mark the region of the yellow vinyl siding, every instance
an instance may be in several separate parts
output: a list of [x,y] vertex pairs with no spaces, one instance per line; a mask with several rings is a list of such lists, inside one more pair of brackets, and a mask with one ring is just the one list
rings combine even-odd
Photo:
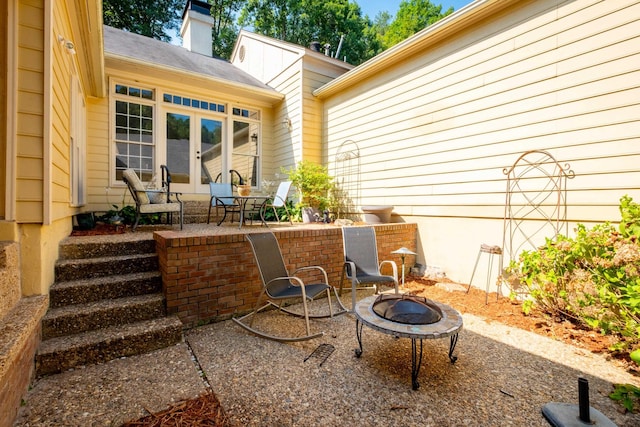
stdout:
[[76,61],[76,55],[71,54],[56,38],[60,36],[67,40],[73,41],[73,35],[69,20],[69,12],[66,7],[66,2],[55,2],[53,12],[54,19],[53,37],[55,37],[52,53],[52,91],[51,100],[52,104],[51,125],[51,160],[50,175],[51,182],[50,187],[51,219],[55,220],[73,215],[75,209],[71,207],[70,142],[71,86],[73,67],[72,61]]
[[115,203],[117,198],[111,194],[110,200],[105,200],[106,190],[109,186],[109,161],[110,157],[109,142],[109,117],[108,98],[103,98],[99,99],[89,99],[87,107],[87,204],[90,210],[107,209],[111,208],[110,203]]
[[[277,169],[281,166],[289,167],[294,165],[298,162],[303,159],[302,144],[302,110],[303,106],[302,79],[302,61],[300,60],[279,74],[277,78],[269,83],[273,88],[285,96],[284,101],[277,106],[275,110],[274,129],[274,136],[276,143],[274,144],[272,156],[273,162]],[[283,122],[286,118],[290,119],[292,124],[291,130],[287,129]],[[275,169],[274,173],[280,172]]]
[[[364,204],[393,204],[399,212],[428,214],[502,216],[503,190],[498,184],[503,178],[502,168],[511,164],[520,152],[532,149],[549,149],[560,161],[569,163],[579,175],[569,186],[589,193],[604,185],[604,180],[594,187],[582,183],[581,177],[600,170],[607,163],[586,161],[594,152],[611,154],[610,140],[627,141],[629,145],[623,151],[636,153],[612,157],[617,169],[633,169],[640,156],[630,139],[638,136],[637,113],[639,95],[640,29],[640,4],[618,2],[569,4],[571,11],[556,9],[555,2],[536,2],[494,22],[484,22],[481,27],[400,64],[354,90],[343,92],[327,102],[330,153],[346,138],[361,142]],[[596,219],[601,205],[614,206],[630,186],[621,186],[615,198],[616,189],[607,184],[607,199],[591,198],[589,210],[579,206],[569,210],[579,219]],[[485,34],[487,28],[493,29],[491,35]],[[412,193],[422,197],[410,199]],[[625,181],[621,175],[615,182]]]
[[302,125],[303,133],[303,158],[314,162],[323,164],[326,163],[325,155],[322,144],[322,134],[321,130],[322,122],[322,102],[312,95],[313,91],[322,86],[333,79],[333,77],[327,76],[313,70],[305,69],[303,75],[303,121]]
[[405,221],[418,221],[426,264],[442,266],[454,280],[468,281],[480,243],[500,244],[506,187],[504,172],[525,150],[544,149],[575,171],[576,177],[568,182],[568,216],[572,222],[600,222],[619,219],[619,198],[627,193],[640,202],[640,121],[640,3],[628,0],[612,2],[582,1],[552,1],[520,2],[466,28],[446,40],[432,45],[425,43],[422,51],[399,61],[355,85],[328,95],[325,100],[323,129],[326,133],[330,165],[340,144],[350,138],[360,145],[362,205],[392,205]]
[[42,2],[21,0],[18,4],[18,21],[17,53],[18,67],[17,78],[18,84],[16,96],[17,101],[16,158],[16,219],[21,222],[43,222],[43,137],[44,115],[43,111],[44,87],[44,13]]

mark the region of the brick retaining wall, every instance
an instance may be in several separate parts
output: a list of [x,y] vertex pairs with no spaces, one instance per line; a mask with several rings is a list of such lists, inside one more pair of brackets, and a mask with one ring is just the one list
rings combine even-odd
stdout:
[[[234,313],[241,314],[252,310],[262,289],[262,285],[249,242],[245,239],[245,234],[188,235],[172,232],[155,232],[155,237],[168,314],[177,314],[186,327],[192,327],[202,323],[229,319]],[[342,233],[340,227],[329,226],[306,229],[302,227],[275,230],[274,233],[280,245],[284,260],[290,272],[297,268],[312,265],[322,266],[327,272],[330,284],[338,287],[343,261]],[[415,252],[417,243],[417,224],[375,224],[380,260],[395,260],[400,272],[400,257],[390,252],[404,246]],[[415,258],[411,256],[406,258],[406,265],[413,265]],[[266,232],[266,229],[257,229],[256,232]],[[303,277],[305,281],[311,278]]]

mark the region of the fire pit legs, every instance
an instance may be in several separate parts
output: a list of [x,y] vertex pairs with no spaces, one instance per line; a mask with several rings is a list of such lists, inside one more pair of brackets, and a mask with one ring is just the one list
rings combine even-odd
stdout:
[[421,365],[423,349],[423,341],[421,338],[419,341],[420,345],[419,346],[419,355],[417,351],[416,338],[411,339],[412,343],[412,386],[413,390],[417,390],[420,386],[418,380],[417,380]]
[[450,337],[450,346],[448,355],[450,360],[452,364],[456,362],[458,357],[453,355],[453,350],[454,352],[458,339],[458,332]]
[[355,349],[355,356],[359,358],[362,354],[363,350],[362,343],[362,335],[363,323],[360,322],[359,318],[356,318],[356,334],[359,346],[359,348]]

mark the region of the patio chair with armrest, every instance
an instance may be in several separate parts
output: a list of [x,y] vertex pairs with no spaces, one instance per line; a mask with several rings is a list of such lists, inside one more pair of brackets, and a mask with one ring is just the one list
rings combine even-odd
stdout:
[[[351,281],[352,285],[352,311],[356,307],[356,289],[362,285],[370,285],[378,291],[378,285],[393,283],[395,287],[395,294],[399,293],[399,287],[397,269],[395,261],[385,260],[379,263],[378,258],[376,235],[373,227],[342,227],[344,259],[339,295],[342,295],[343,284],[345,277]],[[391,276],[381,274],[381,267],[386,264],[389,265],[393,271]]]
[[136,218],[132,228],[135,232],[142,214],[179,213],[180,230],[183,230],[183,205],[179,198],[180,193],[172,193],[162,190],[150,190],[146,189],[133,169],[127,169],[123,171],[123,180],[127,185],[133,199],[136,205]]
[[264,217],[268,208],[272,209],[276,217],[277,222],[279,223],[280,219],[277,212],[277,208],[284,207],[286,212],[289,219],[290,224],[293,224],[292,221],[290,212],[288,208],[287,203],[288,194],[290,190],[292,183],[291,181],[284,181],[279,184],[276,194],[263,205],[263,209],[261,211],[261,216],[264,223]]
[[[233,318],[236,323],[245,329],[259,336],[272,340],[289,342],[306,340],[322,336],[323,332],[311,334],[309,318],[326,318],[346,313],[346,309],[338,298],[335,288],[329,285],[326,271],[321,266],[311,266],[299,268],[290,274],[286,268],[278,242],[274,234],[270,232],[246,234],[246,237],[250,244],[259,270],[263,288],[253,311],[241,317]],[[273,305],[284,313],[305,318],[306,335],[294,337],[288,336],[276,336],[253,328],[253,321],[257,313]],[[308,303],[323,293],[326,294],[328,305],[328,314],[309,315]],[[303,271],[311,271],[321,276],[323,280],[318,283],[306,284],[296,274]],[[302,301],[303,313],[298,313],[283,307],[279,302],[297,299]],[[331,289],[341,309],[334,314],[330,291]],[[261,306],[262,300],[267,297],[267,303]],[[244,322],[249,319],[249,323]]]
[[217,223],[218,226],[223,223],[228,213],[231,213],[231,222],[233,222],[233,215],[236,214],[240,215],[240,207],[233,195],[233,189],[230,183],[209,182],[211,199],[209,205],[207,224],[210,224],[210,217],[212,208],[216,208],[216,216],[220,216],[219,211],[223,210],[224,212],[221,219]]

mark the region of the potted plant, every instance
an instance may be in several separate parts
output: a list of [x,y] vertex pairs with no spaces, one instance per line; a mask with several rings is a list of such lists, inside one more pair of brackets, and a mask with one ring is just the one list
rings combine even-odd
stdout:
[[299,192],[299,207],[302,208],[302,214],[303,222],[313,222],[318,219],[322,219],[322,211],[328,207],[330,190],[334,187],[333,178],[329,174],[326,167],[303,159],[295,168],[291,168],[287,170],[283,168],[282,171],[288,175],[289,179]]
[[239,197],[240,196],[241,196],[245,197],[250,195],[251,193],[251,184],[247,183],[242,183],[244,184],[238,184],[237,189]]

